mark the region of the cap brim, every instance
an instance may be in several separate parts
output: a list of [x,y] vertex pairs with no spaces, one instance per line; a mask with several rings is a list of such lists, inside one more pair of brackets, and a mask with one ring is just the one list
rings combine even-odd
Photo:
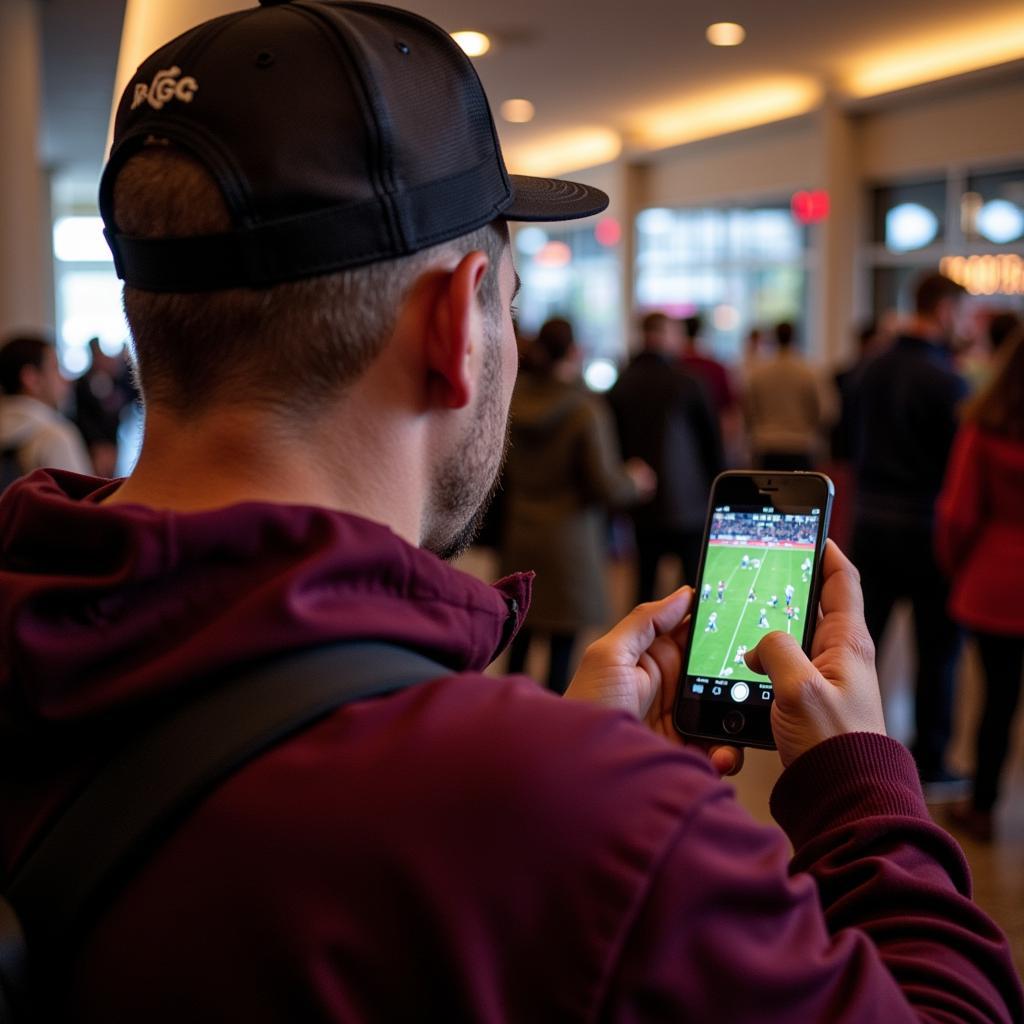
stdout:
[[513,202],[501,212],[504,219],[516,221],[555,221],[576,219],[591,216],[602,212],[608,207],[609,199],[605,193],[595,188],[571,181],[518,175],[508,175],[513,191]]

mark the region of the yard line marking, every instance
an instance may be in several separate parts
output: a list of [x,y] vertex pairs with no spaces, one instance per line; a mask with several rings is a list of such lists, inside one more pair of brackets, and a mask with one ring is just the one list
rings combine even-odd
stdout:
[[[722,676],[727,665],[737,636],[745,614],[749,607],[754,603],[747,600],[747,596],[744,595],[744,604],[743,609],[739,618],[729,645],[726,652],[725,658],[719,671],[718,676]],[[761,572],[764,567],[769,549],[765,549],[753,581],[750,586],[750,589],[754,589],[758,578]]]

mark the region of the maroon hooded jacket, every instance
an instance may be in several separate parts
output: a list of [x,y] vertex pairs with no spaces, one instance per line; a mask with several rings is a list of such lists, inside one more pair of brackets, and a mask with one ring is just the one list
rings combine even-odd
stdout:
[[244,767],[197,808],[124,887],[84,940],[74,966],[66,1018],[80,1022],[247,1021],[787,1021],[1021,1020],[1021,995],[1003,935],[970,901],[967,865],[953,841],[929,821],[908,753],[889,739],[864,733],[831,740],[808,752],[785,772],[773,796],[773,811],[797,850],[793,860],[784,834],[751,821],[702,756],[664,742],[628,716],[555,697],[524,678],[495,679],[480,674],[514,629],[529,597],[527,576],[484,586],[372,522],[317,508],[252,503],[193,515],[98,503],[115,485],[43,470],[9,491],[0,504],[0,865],[9,871],[42,821],[106,753],[168,705],[208,685],[227,667],[290,649],[356,636],[398,641],[443,662],[452,674],[386,697],[348,705]]

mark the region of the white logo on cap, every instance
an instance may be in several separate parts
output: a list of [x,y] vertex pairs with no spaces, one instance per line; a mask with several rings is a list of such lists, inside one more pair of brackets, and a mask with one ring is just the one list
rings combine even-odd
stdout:
[[160,110],[170,100],[177,99],[187,103],[191,102],[199,87],[197,82],[191,75],[178,79],[182,69],[177,66],[157,72],[150,86],[144,83],[136,83],[131,110],[135,109],[146,101],[153,109]]

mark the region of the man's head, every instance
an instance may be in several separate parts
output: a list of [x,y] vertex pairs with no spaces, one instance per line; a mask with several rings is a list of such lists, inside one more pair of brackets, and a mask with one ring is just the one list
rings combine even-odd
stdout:
[[703,319],[698,313],[685,318],[681,321],[684,334],[684,338],[687,348],[692,351],[696,350],[698,339],[703,331]]
[[681,332],[678,322],[661,312],[653,312],[644,316],[641,321],[641,331],[643,350],[653,352],[669,357],[678,355],[681,338]]
[[[414,14],[375,5],[266,1],[262,7],[214,19],[171,42],[143,63],[122,99],[99,198],[108,238],[125,285],[125,306],[136,349],[139,381],[148,405],[182,418],[243,404],[300,421],[347,399],[410,326],[402,316],[442,276],[459,299],[430,329],[453,334],[472,322],[473,337],[462,337],[477,378],[464,388],[456,365],[437,409],[466,409],[452,429],[450,416],[432,434],[423,544],[448,551],[489,489],[502,457],[515,348],[508,308],[514,280],[505,221],[583,217],[604,209],[608,197],[583,185],[507,175],[488,106],[472,64],[445,31]],[[425,319],[418,342],[421,355],[431,346]],[[437,346],[423,362],[427,391]]]
[[914,307],[917,317],[936,334],[948,339],[955,334],[963,300],[967,293],[962,286],[942,274],[933,272],[924,274],[916,282],[914,289]]
[[[487,316],[499,316],[498,271],[509,241],[503,221],[496,221],[461,237],[407,256],[320,276],[258,288],[238,288],[180,293],[152,291],[125,284],[124,305],[134,341],[138,376],[146,402],[182,415],[195,414],[226,400],[264,406],[297,417],[313,415],[359,377],[390,339],[403,300],[414,283],[446,253],[482,250],[490,261],[479,294]],[[114,186],[113,211],[118,230],[137,239],[202,236],[230,232],[233,224],[222,195],[209,173],[195,160],[172,146],[151,146],[137,153],[124,165]]]
[[785,351],[791,349],[795,336],[795,331],[792,323],[784,321],[777,324],[774,331],[776,342],[779,350]]
[[69,385],[61,374],[54,345],[45,339],[35,336],[17,336],[10,339],[0,347],[0,391],[8,395],[21,395],[33,398],[55,409],[62,407]]

